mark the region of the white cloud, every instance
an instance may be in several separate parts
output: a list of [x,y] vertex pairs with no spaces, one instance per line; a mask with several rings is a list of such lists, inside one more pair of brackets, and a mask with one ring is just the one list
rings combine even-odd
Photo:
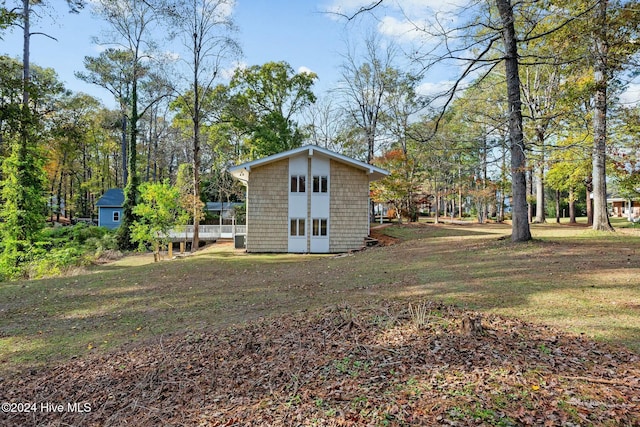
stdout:
[[228,0],[218,3],[216,12],[218,16],[223,19],[228,19],[233,15],[236,4],[236,0]]
[[299,67],[297,71],[298,71],[299,74],[307,73],[310,74],[314,73],[311,69],[305,66],[300,66],[302,67]]
[[620,96],[620,102],[626,107],[633,107],[637,106],[640,102],[640,83],[630,83],[626,89]]
[[161,58],[169,62],[176,62],[180,60],[181,59],[181,55],[177,52],[173,51],[165,51],[159,55],[160,57]]
[[[430,45],[437,44],[437,39],[442,37],[441,33],[453,31],[468,14],[468,9],[463,9],[469,0],[387,0],[369,12],[359,15],[365,19],[374,15],[377,22],[377,31],[384,36],[402,44],[418,43],[424,45]],[[370,7],[374,2],[373,0],[331,0],[324,6],[319,6],[320,10],[331,12],[328,16],[332,19],[346,21],[345,16],[352,16],[362,9]]]
[[421,84],[416,88],[416,92],[421,95],[429,97],[434,97],[442,95],[452,88],[455,82],[451,80],[444,80],[436,82],[425,82]]
[[431,108],[438,109],[442,108],[448,98],[448,93],[452,88],[454,86],[455,82],[451,80],[443,80],[436,82],[425,82],[421,84],[416,88],[416,92],[420,95],[424,96],[432,100],[430,106]]
[[412,41],[421,36],[422,33],[416,29],[416,25],[408,20],[400,20],[391,16],[386,16],[381,19],[378,25],[378,31],[382,34],[390,37],[408,41]]
[[[466,5],[469,0],[450,0],[446,1],[438,0],[398,0],[394,1],[385,1],[371,11],[379,16],[384,15],[392,15],[397,17],[404,16],[411,20],[424,20],[425,17],[443,13],[451,13]],[[331,13],[351,16],[360,10],[370,7],[374,2],[373,0],[331,0],[328,4],[319,7],[320,9]]]
[[221,77],[223,80],[230,81],[234,74],[237,69],[243,69],[247,68],[247,64],[242,61],[238,61],[233,63],[230,67],[222,69],[221,72]]

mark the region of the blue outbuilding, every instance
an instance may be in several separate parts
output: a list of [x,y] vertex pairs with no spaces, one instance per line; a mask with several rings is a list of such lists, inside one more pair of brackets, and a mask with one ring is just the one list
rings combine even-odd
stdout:
[[124,193],[122,189],[114,188],[106,191],[96,204],[98,211],[98,226],[102,226],[111,229],[118,228],[122,220],[122,215],[124,200]]

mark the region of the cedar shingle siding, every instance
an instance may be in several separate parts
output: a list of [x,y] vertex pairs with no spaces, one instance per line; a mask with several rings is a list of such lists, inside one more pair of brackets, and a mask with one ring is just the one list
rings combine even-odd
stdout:
[[[231,169],[232,175],[247,185],[247,227],[246,246],[247,252],[306,252],[311,251],[338,253],[359,249],[363,245],[369,231],[369,182],[388,175],[387,171],[317,146],[305,146],[242,164]],[[289,174],[306,176],[306,191],[302,194],[297,191],[290,194],[291,179]],[[328,194],[313,193],[313,176],[324,176],[328,174]],[[305,236],[289,236],[290,227],[289,214],[297,221],[305,221]],[[320,230],[317,226],[321,221],[326,224],[327,233],[314,235],[313,223],[316,219],[316,233]]]
[[288,158],[277,162],[252,169],[247,194],[247,235],[246,248],[248,252],[288,252],[288,217],[287,204],[289,187],[288,170]]
[[368,236],[369,228],[368,210],[369,190],[369,182],[367,174],[363,171],[332,160],[331,162],[330,189],[331,200],[330,209],[330,252],[335,253],[344,252],[360,248],[363,244],[364,238]]

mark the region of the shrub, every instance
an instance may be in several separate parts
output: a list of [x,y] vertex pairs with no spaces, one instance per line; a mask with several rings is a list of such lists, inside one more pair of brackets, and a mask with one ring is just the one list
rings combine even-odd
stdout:
[[86,256],[86,252],[82,248],[71,246],[52,250],[32,260],[28,265],[26,269],[26,274],[28,278],[33,279],[62,274],[71,267],[84,266],[90,264],[91,258]]
[[90,264],[104,253],[117,247],[115,234],[103,227],[97,227],[84,224],[79,224],[69,227],[57,227],[44,229],[37,241],[32,244],[4,241],[0,243],[0,281],[11,280],[40,278],[63,274],[73,268],[85,266]]

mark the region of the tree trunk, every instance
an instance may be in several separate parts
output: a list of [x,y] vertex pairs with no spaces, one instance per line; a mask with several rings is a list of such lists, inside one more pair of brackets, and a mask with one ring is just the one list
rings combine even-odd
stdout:
[[[23,58],[22,101],[21,121],[20,125],[21,135],[20,145],[18,149],[17,184],[21,187],[17,190],[22,193],[27,190],[23,188],[26,174],[25,170],[28,155],[29,133],[29,128],[31,120],[31,115],[29,105],[30,63],[30,19],[29,0],[23,0]],[[16,240],[28,240],[27,224],[19,224],[24,221],[20,220],[16,232]],[[24,193],[16,198],[16,209],[19,213],[27,211],[27,206]]]
[[[131,233],[130,228],[135,220],[135,216],[133,210],[137,203],[139,188],[139,178],[137,170],[137,134],[138,108],[137,81],[134,77],[131,87],[131,111],[129,119],[129,138],[127,150],[127,178],[126,185],[124,189],[124,199],[122,221],[118,229],[118,245],[120,249],[128,250],[133,249],[134,246],[131,240]],[[137,75],[136,66],[134,63],[134,75]]]
[[556,223],[560,223],[560,208],[561,204],[560,203],[560,199],[561,193],[560,195],[560,190],[556,190],[556,214]]
[[443,203],[443,217],[446,219],[448,212],[448,201],[445,199]]
[[512,189],[512,232],[511,241],[520,242],[531,240],[531,236],[526,205],[526,163],[524,139],[522,127],[522,107],[520,93],[520,81],[518,67],[518,56],[513,11],[510,0],[496,0],[496,4],[500,14],[503,26],[502,33],[505,45],[505,63],[509,111],[509,128],[511,159]]
[[527,210],[528,222],[531,223],[533,222],[533,212],[534,208],[532,203],[533,197],[533,171],[530,169],[526,175],[526,183],[527,205]]
[[593,202],[591,196],[591,195],[593,188],[591,182],[591,177],[590,177],[587,184],[586,189],[586,209],[587,221],[587,225],[592,226],[593,224]]
[[572,225],[576,223],[575,200],[575,195],[574,190],[572,187],[569,191],[569,221]]
[[128,176],[127,153],[127,120],[126,113],[123,108],[121,138],[121,145],[122,167],[122,186],[126,185],[128,181]]
[[193,199],[194,207],[193,234],[191,250],[194,253],[199,247],[199,225],[200,219],[198,203],[200,199],[199,186],[200,188],[200,141],[199,137],[200,129],[200,93],[198,73],[199,71],[199,54],[198,33],[194,32],[193,36],[194,46],[194,66],[193,85],[194,92],[193,129],[194,133],[193,138]]
[[[149,122],[149,129],[147,135],[147,147],[145,173],[145,178],[146,182],[150,182],[151,172],[151,167],[152,141],[153,135],[152,137],[153,131],[153,117]],[[153,116],[153,112],[151,112],[152,118]]]
[[608,1],[601,0],[598,12],[599,30],[596,35],[595,48],[596,48],[594,65],[595,71],[594,76],[596,92],[595,97],[594,122],[594,142],[592,156],[593,213],[593,230],[613,231],[608,214],[606,200],[606,155],[607,125],[606,121],[607,111],[607,92],[609,68],[608,63],[608,44],[606,38],[606,17]]
[[57,198],[58,208],[56,216],[56,222],[60,223],[60,218],[62,213],[63,205],[64,205],[66,209],[66,204],[63,198],[63,191],[64,173],[66,162],[66,152],[65,152],[61,163],[59,181],[58,180]]
[[434,223],[437,224],[439,223],[439,218],[440,200],[440,196],[439,192],[437,188],[437,181],[435,181],[434,189],[435,188],[436,189],[435,200],[435,214]]
[[538,165],[536,180],[536,216],[535,223],[546,223],[545,203],[544,172],[544,161],[542,160]]

